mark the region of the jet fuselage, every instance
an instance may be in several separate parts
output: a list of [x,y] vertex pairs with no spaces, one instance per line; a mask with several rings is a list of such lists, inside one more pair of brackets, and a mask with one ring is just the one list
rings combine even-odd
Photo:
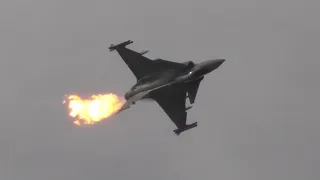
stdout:
[[[140,79],[125,95],[125,99],[127,100],[136,95],[140,93],[148,91],[150,92],[156,89],[169,85],[176,83],[185,83],[196,80],[211,72],[220,66],[225,60],[223,59],[213,59],[215,60],[210,60],[204,61],[198,64],[191,63],[195,65],[191,65],[193,66],[188,68],[188,67],[183,71],[176,70],[170,69],[159,72],[156,72],[149,75],[145,77]],[[149,98],[148,97],[148,93],[143,93],[146,94],[143,99]]]

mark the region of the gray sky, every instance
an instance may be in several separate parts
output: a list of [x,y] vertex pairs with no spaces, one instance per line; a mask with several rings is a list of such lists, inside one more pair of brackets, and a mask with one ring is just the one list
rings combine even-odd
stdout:
[[[101,180],[118,180],[131,179],[142,180],[193,179],[210,180],[214,179],[225,180],[320,180],[320,156],[319,85],[320,45],[319,1],[277,0],[260,1],[248,0],[179,0],[166,0],[156,1],[144,0],[128,1],[40,0],[1,0],[0,5],[0,72],[1,92],[0,111],[2,118],[0,122],[0,179],[7,180]],[[122,95],[134,84],[135,78],[116,52],[109,52],[108,48],[111,43],[118,43],[130,39],[135,42],[129,48],[140,51],[149,49],[148,57],[165,59],[180,62],[191,60],[198,62],[216,57],[228,59],[221,67],[206,77],[201,84],[195,107],[189,111],[188,122],[198,121],[199,126],[176,137],[172,131],[175,127],[163,111],[155,103],[143,102],[99,125],[83,128],[74,127],[66,112],[66,107],[61,104],[64,94],[76,93],[86,95],[102,92],[113,92]]]

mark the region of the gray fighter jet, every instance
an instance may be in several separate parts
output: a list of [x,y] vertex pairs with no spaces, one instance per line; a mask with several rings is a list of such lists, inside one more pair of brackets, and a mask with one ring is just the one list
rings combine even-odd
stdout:
[[125,95],[126,102],[118,112],[118,113],[129,108],[139,100],[148,99],[156,101],[177,127],[177,129],[173,131],[177,136],[182,132],[197,126],[197,122],[190,124],[186,124],[187,112],[192,106],[186,107],[186,99],[189,99],[190,104],[194,104],[200,83],[204,78],[204,76],[219,67],[226,59],[216,59],[204,61],[197,64],[191,61],[180,63],[159,59],[152,60],[144,56],[143,55],[149,51],[143,51],[140,53],[127,48],[125,47],[134,41],[129,40],[116,45],[111,44],[110,51],[116,50],[135,76],[137,81],[136,83]]

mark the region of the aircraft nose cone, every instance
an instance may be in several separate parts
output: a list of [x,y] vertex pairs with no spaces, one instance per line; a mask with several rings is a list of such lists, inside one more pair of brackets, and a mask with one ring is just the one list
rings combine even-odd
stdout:
[[213,70],[219,67],[225,60],[226,59],[216,59],[214,60],[213,60],[211,64],[212,66],[212,70]]
[[226,60],[224,59],[220,59],[216,60],[218,62],[216,63],[220,65],[219,66]]

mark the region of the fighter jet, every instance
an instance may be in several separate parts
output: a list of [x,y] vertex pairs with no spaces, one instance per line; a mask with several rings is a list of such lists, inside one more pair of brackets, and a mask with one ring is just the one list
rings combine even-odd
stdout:
[[199,86],[205,75],[218,68],[226,59],[214,59],[205,61],[198,63],[188,61],[181,63],[160,59],[161,58],[152,60],[144,56],[143,55],[149,51],[143,51],[140,53],[127,48],[126,46],[134,42],[129,40],[116,45],[111,44],[109,48],[110,52],[116,50],[123,60],[125,62],[136,78],[136,83],[125,95],[126,102],[118,112],[118,113],[129,108],[138,101],[146,99],[156,101],[163,110],[177,127],[173,132],[178,135],[182,132],[197,126],[197,122],[190,124],[186,124],[187,116],[187,111],[193,106],[186,107],[186,99],[189,99],[190,104],[194,104]]

